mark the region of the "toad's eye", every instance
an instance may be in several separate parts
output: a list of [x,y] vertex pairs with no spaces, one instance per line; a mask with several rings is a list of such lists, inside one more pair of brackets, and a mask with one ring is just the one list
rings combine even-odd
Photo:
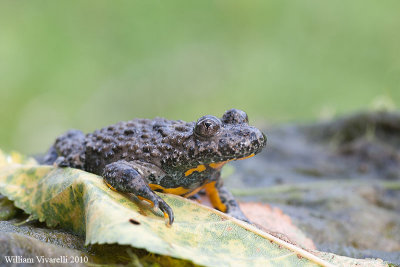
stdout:
[[244,111],[236,109],[231,109],[227,111],[226,111],[223,116],[222,119],[223,122],[229,124],[241,124],[246,123],[247,125],[249,121],[247,115]]
[[215,135],[219,130],[221,126],[221,121],[217,118],[213,116],[202,116],[197,122],[194,130],[197,135],[204,137],[211,137]]

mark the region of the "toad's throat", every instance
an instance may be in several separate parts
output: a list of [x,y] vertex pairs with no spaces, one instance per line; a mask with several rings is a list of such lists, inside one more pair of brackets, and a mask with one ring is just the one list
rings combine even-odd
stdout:
[[[190,189],[182,187],[170,188],[166,188],[160,185],[156,184],[149,184],[149,187],[153,190],[176,195],[180,195],[185,197],[189,197],[194,195],[202,189],[205,185],[199,187],[195,189]],[[203,165],[199,165],[195,168],[189,169],[189,170],[185,172],[185,176],[189,176],[190,175],[194,172],[202,172],[206,170],[207,166],[213,169],[217,170],[227,163],[234,160],[241,160],[249,158],[254,156],[256,154],[252,154],[250,155],[242,158],[234,159],[216,163],[211,163],[207,165],[201,164]]]
[[231,161],[238,160],[242,160],[250,158],[254,156],[255,154],[253,153],[248,156],[241,158],[229,160],[221,162],[214,163],[210,163],[209,166],[214,169],[220,169],[227,163]]
[[[250,158],[254,156],[255,155],[254,153],[242,158],[235,159],[219,162],[214,162],[207,165],[212,168],[217,170],[222,168],[225,164],[231,161],[237,160],[241,160]],[[203,165],[199,165],[195,168],[190,169],[185,172],[185,176],[189,176],[190,175],[194,172],[202,172],[206,170],[206,166],[202,164]]]

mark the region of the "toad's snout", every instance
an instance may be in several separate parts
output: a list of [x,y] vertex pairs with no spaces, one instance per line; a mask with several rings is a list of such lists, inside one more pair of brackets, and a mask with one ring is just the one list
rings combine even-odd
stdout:
[[266,145],[267,139],[266,135],[263,132],[256,128],[252,128],[251,135],[250,133],[251,147],[252,147],[251,150],[253,150],[255,154],[259,153]]

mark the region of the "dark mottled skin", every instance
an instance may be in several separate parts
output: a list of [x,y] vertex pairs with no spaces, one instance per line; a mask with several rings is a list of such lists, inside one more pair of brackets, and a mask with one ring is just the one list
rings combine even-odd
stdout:
[[[72,167],[81,169],[104,177],[106,183],[118,191],[132,193],[153,203],[155,207],[160,208],[169,219],[169,224],[173,222],[173,211],[148,185],[157,185],[163,187],[156,190],[166,192],[170,189],[182,187],[185,192],[177,193],[187,197],[194,190],[200,188],[209,183],[214,182],[219,198],[226,207],[226,212],[237,218],[248,221],[242,213],[232,195],[224,187],[220,178],[220,166],[216,167],[212,164],[243,158],[259,153],[266,144],[266,136],[256,128],[249,126],[247,114],[241,110],[231,109],[226,112],[221,119],[211,116],[203,116],[196,122],[175,121],[158,118],[152,120],[146,119],[135,119],[130,121],[118,123],[86,135],[80,131],[71,130],[58,138],[50,149],[44,160],[43,164],[55,164],[61,167]],[[199,165],[204,167],[196,169]]]

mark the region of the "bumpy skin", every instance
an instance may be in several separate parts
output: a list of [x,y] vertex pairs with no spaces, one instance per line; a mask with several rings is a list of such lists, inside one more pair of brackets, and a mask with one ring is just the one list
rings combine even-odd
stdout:
[[115,190],[134,194],[140,199],[148,201],[154,206],[160,208],[168,219],[168,223],[172,224],[174,218],[172,210],[154,191],[177,194],[186,197],[192,196],[202,189],[206,191],[214,207],[239,219],[247,221],[233,197],[223,185],[220,175],[220,169],[228,161],[246,158],[259,153],[266,144],[266,136],[256,128],[249,126],[247,114],[240,110],[232,109],[225,112],[221,119],[209,115],[202,117],[196,122],[173,121],[159,118],[153,120],[139,119],[118,123],[86,135],[76,130],[71,130],[58,138],[44,159],[44,164],[55,164],[61,167],[74,167],[103,176],[106,183]]

